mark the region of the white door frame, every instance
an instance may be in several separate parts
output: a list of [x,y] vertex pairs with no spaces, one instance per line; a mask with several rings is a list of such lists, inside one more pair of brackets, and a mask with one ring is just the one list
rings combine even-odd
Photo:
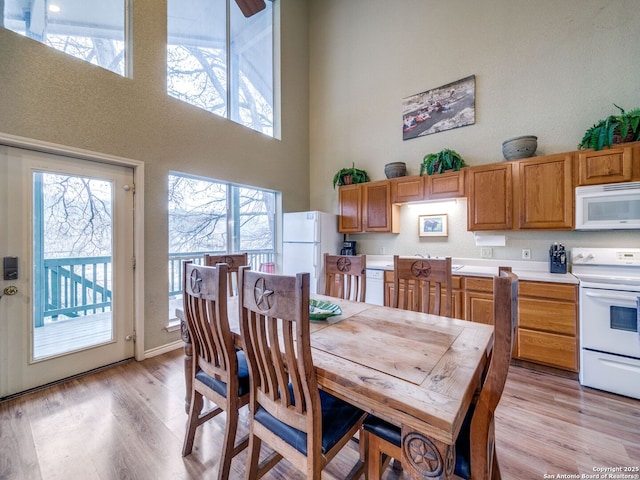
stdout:
[[134,294],[134,326],[136,334],[134,353],[135,359],[139,361],[145,359],[144,342],[144,162],[91,151],[13,135],[0,132],[0,144],[46,153],[57,154],[66,156],[81,160],[89,160],[133,168],[135,189],[134,202],[135,213],[134,220],[134,248],[136,263],[134,274],[135,289]]

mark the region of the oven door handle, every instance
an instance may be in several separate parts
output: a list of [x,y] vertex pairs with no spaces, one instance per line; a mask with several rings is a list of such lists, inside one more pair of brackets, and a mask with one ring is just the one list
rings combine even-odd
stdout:
[[637,302],[640,297],[636,297],[629,295],[625,295],[605,294],[594,292],[588,291],[584,292],[586,296],[598,299],[607,300],[612,300],[622,304],[627,305],[633,308],[637,308],[638,303]]

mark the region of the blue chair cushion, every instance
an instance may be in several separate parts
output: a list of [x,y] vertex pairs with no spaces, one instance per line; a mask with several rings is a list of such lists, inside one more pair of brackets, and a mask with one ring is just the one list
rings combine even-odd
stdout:
[[[322,453],[326,454],[360,419],[364,412],[350,404],[335,397],[319,389],[322,415]],[[273,432],[301,453],[307,456],[307,434],[288,425],[275,418],[263,408],[259,408],[254,415],[255,420]]]
[[[243,351],[236,351],[236,355],[238,363],[238,368],[239,388],[238,395],[242,396],[250,392],[250,385],[249,372],[245,354]],[[201,370],[196,373],[196,379],[226,398],[227,392],[227,384],[224,382],[213,378]]]
[[[456,442],[456,462],[454,474],[464,479],[470,479],[471,475],[470,470],[470,427],[475,405],[472,403],[464,420]],[[363,424],[364,429],[391,444],[400,447],[401,445],[401,429],[396,426],[378,418],[372,415],[368,415]]]

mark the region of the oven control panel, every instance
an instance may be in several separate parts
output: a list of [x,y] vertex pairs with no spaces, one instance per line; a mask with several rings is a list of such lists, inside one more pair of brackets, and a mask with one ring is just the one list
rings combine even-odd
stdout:
[[571,254],[573,264],[578,265],[587,265],[634,266],[640,266],[640,249],[636,248],[617,248],[573,248]]

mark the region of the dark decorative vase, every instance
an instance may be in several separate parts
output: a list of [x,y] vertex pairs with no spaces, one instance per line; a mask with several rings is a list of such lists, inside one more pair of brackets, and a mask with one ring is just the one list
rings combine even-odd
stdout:
[[384,169],[386,177],[389,179],[404,176],[406,176],[407,171],[405,162],[393,162],[385,165],[385,169]]

